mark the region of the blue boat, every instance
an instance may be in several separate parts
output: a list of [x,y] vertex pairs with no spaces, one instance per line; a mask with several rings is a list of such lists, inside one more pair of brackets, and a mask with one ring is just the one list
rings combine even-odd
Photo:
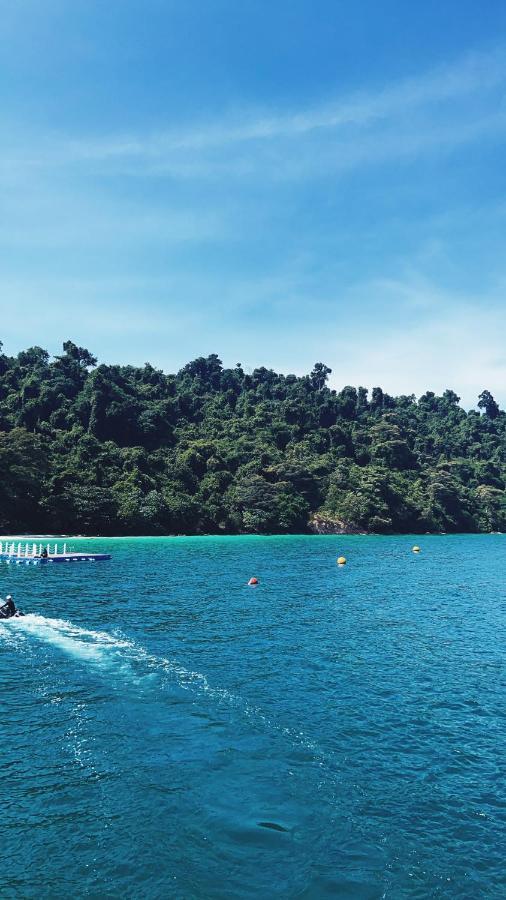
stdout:
[[56,563],[87,562],[99,562],[111,559],[111,555],[104,553],[78,552],[67,551],[67,545],[63,544],[63,550],[59,551],[58,545],[43,544],[36,542],[26,542],[0,541],[0,559],[8,564],[25,565],[51,565]]

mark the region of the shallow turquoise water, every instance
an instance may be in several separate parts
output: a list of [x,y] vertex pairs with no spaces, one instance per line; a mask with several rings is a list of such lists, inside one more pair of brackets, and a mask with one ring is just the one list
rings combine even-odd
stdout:
[[[73,541],[73,547],[113,551],[111,563],[41,567],[0,565],[0,595],[10,591],[29,617],[0,624],[2,869],[1,898],[136,897],[150,898],[337,897],[351,898],[504,897],[506,893],[506,728],[504,651],[506,632],[505,536],[381,537],[170,538]],[[257,589],[245,586],[251,574],[261,578]],[[344,569],[334,563],[341,552],[349,559]],[[411,554],[412,543],[422,543],[422,555]]]

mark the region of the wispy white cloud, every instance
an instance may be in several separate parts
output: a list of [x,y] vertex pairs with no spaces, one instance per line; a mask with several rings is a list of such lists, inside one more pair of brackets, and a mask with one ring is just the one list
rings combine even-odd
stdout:
[[366,296],[375,296],[378,309],[388,309],[392,312],[382,324],[381,317],[362,324],[360,340],[347,346],[345,341],[336,343],[334,352],[340,363],[338,371],[345,370],[350,383],[362,383],[369,387],[378,384],[392,393],[421,393],[428,389],[440,393],[449,387],[461,393],[465,405],[474,407],[478,394],[485,388],[492,390],[504,405],[506,398],[506,354],[504,340],[506,333],[506,283],[499,281],[490,291],[474,292],[451,291],[421,274],[413,271],[396,277],[379,279],[355,285],[349,296],[350,305],[359,306]]
[[339,389],[346,383],[370,387],[380,385],[391,394],[420,394],[430,389],[440,393],[449,387],[460,393],[464,406],[472,407],[483,388],[490,389],[504,407],[506,400],[506,357],[504,338],[506,331],[506,282],[497,282],[488,292],[459,292],[448,289],[409,265],[403,272],[387,277],[358,280],[349,288],[306,280],[298,271],[281,270],[268,277],[222,279],[208,274],[204,283],[197,273],[181,272],[172,276],[51,278],[36,286],[29,278],[3,281],[3,332],[9,335],[6,351],[15,352],[32,341],[46,346],[55,353],[67,337],[89,346],[103,361],[142,363],[147,360],[171,372],[193,357],[216,351],[231,366],[239,359],[248,366],[266,365],[285,372],[306,373],[317,359],[322,359],[333,368],[331,384]]
[[453,101],[506,84],[506,51],[502,48],[489,54],[473,54],[451,66],[441,67],[418,78],[409,79],[374,93],[356,93],[352,96],[302,111],[285,114],[265,114],[234,123],[226,122],[188,130],[163,132],[146,139],[126,137],[101,141],[81,141],[69,142],[67,149],[71,157],[73,152],[77,158],[103,158],[145,155],[155,156],[175,150],[209,149],[226,145],[263,141],[279,138],[295,138],[312,132],[339,129],[348,126],[364,126],[430,105]]
[[[504,286],[506,282],[502,237],[504,208],[492,209],[486,198],[478,211],[464,190],[448,205],[433,197],[430,209],[406,208],[402,192],[395,194],[397,179],[376,178],[375,189],[382,198],[376,218],[369,217],[368,196],[351,192],[353,204],[362,205],[360,220],[349,227],[339,208],[339,190],[332,192],[338,176],[379,164],[411,162],[425,156],[446,154],[469,144],[506,139],[506,52],[500,48],[375,91],[357,93],[302,110],[251,111],[182,127],[175,124],[151,134],[27,134],[22,127],[7,129],[0,152],[2,315],[10,352],[35,341],[55,349],[67,337],[86,344],[104,360],[142,362],[145,357],[169,370],[204,352],[220,352],[228,363],[265,364],[286,371],[305,372],[320,357],[334,368],[334,383],[380,384],[394,394],[454,388],[469,406],[485,386],[506,401]],[[308,191],[299,222],[292,213],[304,191],[275,189],[280,181],[320,179],[329,190],[329,209],[311,210],[317,191]],[[482,292],[463,285],[468,272],[482,282]],[[164,184],[137,182],[143,177],[165,179]],[[486,252],[491,262],[486,272],[479,271]],[[480,236],[488,226],[487,249]],[[220,248],[195,246],[221,242]],[[442,186],[450,167],[440,172]],[[191,254],[181,244],[193,243]],[[416,194],[415,177],[408,186]]]
[[18,166],[77,166],[110,173],[117,171],[134,175],[165,175],[177,178],[246,177],[259,172],[272,177],[296,177],[322,169],[343,170],[369,163],[450,148],[476,139],[506,133],[506,106],[502,95],[506,84],[506,49],[501,46],[492,52],[470,55],[454,63],[372,92],[360,92],[302,110],[280,111],[243,111],[236,117],[184,126],[174,125],[150,134],[116,134],[93,136],[46,135],[23,146],[23,140],[9,150],[9,140],[5,142],[3,157],[4,172],[15,171]]
[[378,384],[393,394],[414,393],[418,396],[427,389],[441,394],[447,387],[459,392],[466,407],[475,406],[479,392],[489,388],[504,406],[506,395],[506,358],[503,339],[506,329],[506,317],[496,310],[488,310],[477,316],[475,309],[459,312],[458,318],[444,310],[437,318],[417,319],[416,323],[406,322],[390,332],[377,334],[373,338],[366,336],[354,349],[353,354],[340,354],[340,365],[350,383],[362,383],[369,387]]
[[232,240],[234,235],[228,230],[223,217],[216,213],[191,210],[152,212],[145,210],[115,210],[108,207],[101,209],[83,209],[81,204],[48,209],[45,217],[30,217],[30,221],[26,222],[26,207],[21,216],[17,214],[4,218],[0,224],[0,245],[6,249],[13,248],[22,249],[26,252],[34,247],[63,250],[70,246],[77,246],[84,250],[91,247],[104,248],[111,246],[139,246],[139,242],[153,246],[164,245],[174,247],[187,243],[202,243],[227,239]]

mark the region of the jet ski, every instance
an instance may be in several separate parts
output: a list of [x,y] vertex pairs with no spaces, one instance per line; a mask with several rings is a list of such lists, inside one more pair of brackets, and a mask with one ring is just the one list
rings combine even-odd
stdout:
[[0,619],[7,619],[15,617],[19,617],[25,615],[21,611],[17,609],[13,600],[11,596],[7,595],[5,602],[0,606]]

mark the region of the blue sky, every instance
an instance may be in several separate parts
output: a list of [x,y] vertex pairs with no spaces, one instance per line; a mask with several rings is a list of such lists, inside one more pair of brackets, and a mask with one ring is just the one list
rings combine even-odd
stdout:
[[67,337],[89,348],[104,362],[152,363],[172,372],[196,356],[217,352],[226,364],[263,365],[301,374],[321,359],[333,368],[332,384],[378,385],[395,394],[454,388],[468,407],[485,387],[506,405],[506,5],[502,2],[418,2],[346,0],[177,0],[21,0],[3,5],[0,21],[1,70],[0,87],[0,336],[9,354],[38,343],[56,354]]

